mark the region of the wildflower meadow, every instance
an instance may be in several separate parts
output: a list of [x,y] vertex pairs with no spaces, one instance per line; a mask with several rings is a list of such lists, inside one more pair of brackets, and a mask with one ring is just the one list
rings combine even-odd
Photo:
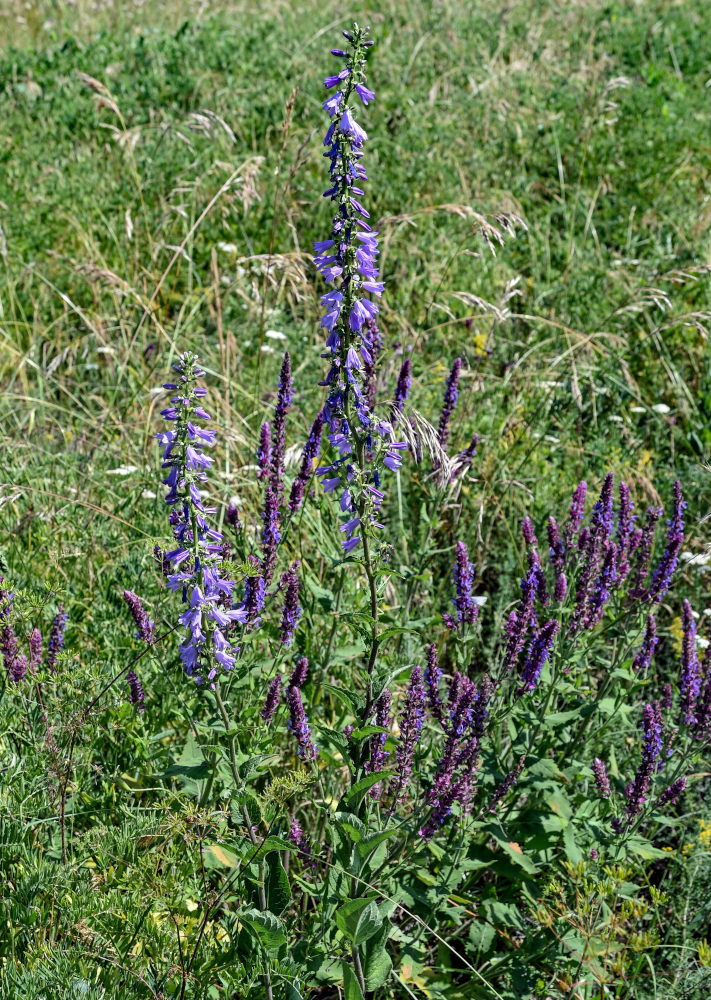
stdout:
[[15,1000],[307,1000],[705,1000],[711,993],[711,554],[706,518],[711,510],[711,319],[708,119],[711,11],[701,0],[518,1],[509,5],[401,0],[381,9],[310,3],[53,3],[0,4],[8,28],[0,61],[0,400],[0,997]]

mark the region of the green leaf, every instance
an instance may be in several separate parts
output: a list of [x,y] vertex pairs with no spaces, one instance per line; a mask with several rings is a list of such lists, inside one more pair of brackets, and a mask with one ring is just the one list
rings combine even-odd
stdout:
[[343,968],[344,990],[344,996],[345,1000],[364,1000],[361,989],[355,974],[349,965],[344,963]]
[[388,953],[383,946],[366,956],[364,964],[364,978],[367,991],[373,991],[381,987],[387,980],[392,969],[392,961]]
[[380,781],[382,781],[382,774],[373,773],[366,776],[353,785],[348,792],[344,794],[339,805],[339,809],[342,806],[349,811],[357,807],[361,800],[364,793]]
[[563,838],[563,842],[568,859],[571,863],[576,864],[582,860],[583,854],[575,841],[574,832],[574,828],[572,824],[568,824],[564,831]]
[[358,922],[362,911],[370,905],[372,901],[370,897],[363,897],[356,899],[352,899],[347,901],[339,907],[335,914],[336,923],[338,928],[348,939],[352,941],[354,937],[358,926]]
[[291,900],[291,892],[289,880],[282,864],[280,854],[276,852],[270,852],[266,860],[267,869],[265,883],[268,910],[279,915],[288,905]]
[[367,828],[364,822],[356,816],[347,812],[337,812],[334,816],[335,822],[338,830],[345,834],[350,841],[356,843],[362,839],[367,833]]
[[276,950],[286,943],[286,936],[281,921],[273,913],[266,911],[260,911],[254,908],[250,908],[241,912],[238,917],[240,921],[267,951],[272,951]]
[[377,906],[374,902],[371,902],[360,914],[353,939],[353,944],[357,946],[361,945],[379,931],[383,922],[382,918]]
[[380,844],[398,833],[398,829],[394,828],[393,829],[382,831],[361,839],[357,845],[357,852],[363,860]]

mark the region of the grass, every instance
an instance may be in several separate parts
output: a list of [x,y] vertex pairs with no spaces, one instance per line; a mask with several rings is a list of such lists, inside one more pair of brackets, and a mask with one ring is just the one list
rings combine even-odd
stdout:
[[[97,683],[137,645],[116,631],[123,587],[151,586],[151,549],[165,534],[163,506],[156,483],[157,387],[178,351],[196,349],[218,389],[222,504],[235,494],[255,513],[251,466],[258,427],[271,406],[283,346],[295,361],[297,396],[294,420],[302,439],[319,400],[321,334],[310,246],[328,230],[320,139],[324,53],[351,13],[333,2],[318,3],[84,4],[0,3],[7,27],[0,62],[0,434],[0,569],[39,602],[65,596],[89,683]],[[476,477],[447,516],[467,534],[483,590],[499,614],[525,559],[517,526],[526,511],[542,523],[582,477],[597,482],[610,467],[630,481],[640,504],[668,497],[675,477],[685,482],[692,552],[704,547],[700,519],[711,507],[707,459],[711,445],[710,226],[711,147],[707,140],[711,12],[705,0],[579,0],[563,5],[542,0],[420,3],[398,0],[387,13],[356,2],[351,10],[377,37],[371,80],[379,98],[369,111],[371,212],[382,235],[382,268],[389,288],[382,315],[386,346],[380,378],[383,395],[392,390],[403,352],[412,352],[417,409],[433,412],[452,358],[463,356],[467,367],[455,436],[463,447],[475,429],[482,439]],[[166,699],[182,723],[149,737],[117,709],[103,716],[107,770],[132,789],[131,755],[161,760],[196,704],[173,676]],[[155,832],[155,801],[146,816],[121,814],[115,789],[71,799],[77,830],[89,840],[84,808],[111,819],[89,852],[103,872],[112,856]],[[127,955],[135,944],[127,930],[109,926],[126,891],[134,908],[157,887],[138,849],[115,870],[102,934]],[[11,918],[19,921],[33,892],[54,899],[60,875],[27,856],[28,886]],[[516,234],[491,250],[480,230],[504,211],[520,218]],[[43,984],[14,986],[23,998],[66,988],[60,963]],[[173,946],[171,923],[155,920],[150,943],[156,955]],[[189,830],[190,812],[182,801],[165,828]],[[684,575],[703,608],[704,577],[692,566]],[[50,969],[51,935],[33,953],[40,967]],[[90,903],[90,887],[70,880],[61,887]],[[169,868],[174,845],[169,837],[160,863]],[[84,747],[86,776],[98,762]]]

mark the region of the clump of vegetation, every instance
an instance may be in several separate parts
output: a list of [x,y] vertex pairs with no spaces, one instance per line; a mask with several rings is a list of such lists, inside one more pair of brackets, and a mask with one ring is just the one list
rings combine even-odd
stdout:
[[[705,503],[706,267],[667,238],[660,201],[635,223],[639,183],[619,164],[633,145],[641,90],[599,58],[594,71],[561,82],[560,109],[572,94],[578,125],[533,103],[557,72],[519,10],[504,30],[505,93],[519,74],[536,83],[528,98],[557,153],[548,159],[502,101],[471,163],[478,180],[496,179],[495,204],[477,210],[453,193],[480,127],[461,98],[460,69],[441,66],[447,31],[486,32],[480,15],[443,5],[441,21],[346,28],[321,94],[326,134],[315,153],[312,58],[296,52],[288,73],[279,28],[257,18],[236,39],[219,14],[191,25],[47,48],[42,72],[64,101],[56,143],[36,146],[43,88],[28,71],[36,52],[16,50],[7,101],[37,157],[34,201],[25,175],[16,182],[31,208],[22,234],[8,206],[2,327],[12,358],[2,368],[12,446],[3,460],[0,616],[2,784],[0,987],[7,997],[458,997],[703,998],[709,989],[706,768],[711,727],[711,658],[702,580],[709,558],[697,533]],[[639,56],[639,22],[614,4],[600,23],[618,55],[650,75],[660,29],[674,57],[664,87],[701,77],[692,49],[678,45],[695,11],[655,24]],[[109,139],[87,170],[112,181],[100,214],[73,172],[54,178],[65,216],[48,218],[41,164],[65,154],[68,137],[95,150],[100,125]],[[206,110],[195,94],[228,64],[233,42],[244,55],[237,109]],[[591,160],[614,148],[607,178],[590,193]],[[437,43],[428,61],[424,33],[405,61],[398,46],[425,26]],[[328,215],[303,210],[323,174]],[[668,151],[689,141],[682,121],[664,126]],[[297,66],[309,70],[308,100],[292,87]],[[274,93],[283,74],[288,93],[280,121]],[[158,96],[169,118],[140,117]],[[675,219],[693,191],[679,178]],[[89,75],[78,51],[105,64]],[[637,169],[655,172],[654,149]]]

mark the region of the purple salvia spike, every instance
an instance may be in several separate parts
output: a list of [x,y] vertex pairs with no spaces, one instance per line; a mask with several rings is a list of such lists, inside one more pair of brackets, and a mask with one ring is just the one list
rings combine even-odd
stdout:
[[544,665],[548,659],[557,633],[560,626],[557,619],[551,619],[544,624],[531,643],[529,651],[521,673],[521,691],[531,691],[535,688]]
[[611,788],[609,779],[604,762],[600,758],[595,758],[592,765],[592,769],[595,783],[598,793],[601,798],[606,800],[610,798],[611,794]]
[[673,702],[673,695],[671,683],[667,682],[663,685],[661,703],[662,707],[668,710],[672,708]]
[[687,778],[683,776],[676,780],[662,792],[659,797],[658,804],[659,808],[664,808],[674,803],[685,790],[687,785]]
[[262,545],[263,557],[261,567],[265,586],[268,587],[273,575],[277,559],[277,551],[281,538],[279,522],[279,502],[278,497],[271,484],[266,487],[263,514]]
[[565,572],[559,572],[556,577],[554,589],[554,601],[559,604],[564,601],[567,591],[567,580]]
[[654,616],[650,613],[646,618],[645,632],[642,644],[633,662],[632,667],[634,671],[638,673],[646,670],[649,666],[658,641],[656,623]]
[[565,550],[570,550],[580,530],[584,516],[585,503],[587,491],[587,483],[583,480],[578,485],[573,495],[568,520],[565,527],[564,538],[565,536]]
[[[365,764],[364,770],[369,773],[380,773],[383,769],[389,755],[385,748],[388,733],[380,733],[371,738],[369,745],[370,755]],[[390,726],[391,692],[386,688],[374,704],[375,717],[375,724],[387,730]],[[375,800],[379,799],[382,793],[382,786],[379,784],[371,787],[369,794]]]
[[629,486],[622,480],[619,485],[619,507],[617,521],[616,541],[618,552],[617,581],[618,586],[624,581],[630,570],[630,564],[629,560],[634,531],[634,525],[636,518],[633,512],[634,508],[630,497]]
[[696,721],[696,703],[700,693],[701,685],[701,672],[696,645],[696,626],[691,605],[688,600],[684,599],[682,607],[682,627],[683,631],[681,665],[680,690],[683,722],[687,725],[693,725]]
[[439,688],[442,672],[439,663],[436,644],[432,643],[428,646],[426,651],[427,663],[424,674],[424,680],[429,708],[432,715],[440,724],[444,725],[444,708]]
[[528,549],[537,549],[538,545],[538,541],[536,535],[534,526],[530,516],[526,515],[523,519],[522,524],[522,532],[525,544]]
[[147,614],[139,597],[134,593],[128,590],[124,590],[123,595],[125,601],[130,611],[137,629],[136,633],[136,637],[148,645],[152,644],[155,638],[154,629],[154,623],[149,619]]
[[259,443],[256,454],[257,463],[259,468],[257,475],[260,480],[265,480],[268,478],[272,460],[271,439],[271,430],[269,422],[265,421],[261,426]]
[[49,640],[47,646],[47,650],[45,664],[50,673],[54,672],[58,655],[60,650],[64,644],[64,634],[69,615],[65,613],[63,605],[60,605],[51,627]]
[[276,497],[280,498],[284,488],[284,459],[286,447],[286,420],[293,398],[293,385],[291,377],[291,366],[290,355],[288,351],[284,355],[281,369],[279,386],[273,424],[273,435],[272,448],[269,469],[269,480]]
[[458,399],[458,383],[462,366],[462,358],[456,358],[452,366],[446,385],[443,401],[443,405],[438,424],[437,437],[442,448],[446,449],[450,432],[450,421]]
[[643,599],[647,593],[646,585],[657,523],[663,513],[663,509],[659,507],[650,507],[646,513],[645,522],[634,550],[634,559],[631,578],[628,588],[628,595],[630,599]]
[[396,803],[408,783],[412,771],[416,746],[419,740],[425,714],[426,696],[422,681],[422,671],[420,666],[415,666],[412,671],[409,687],[406,693],[400,719],[400,738],[396,753],[397,764],[396,775],[392,782],[393,798]]
[[642,731],[643,735],[642,760],[633,780],[625,789],[625,796],[627,800],[627,818],[629,823],[636,817],[643,808],[651,782],[661,756],[661,736],[656,712],[652,704],[646,704],[643,709]]
[[307,657],[301,657],[297,662],[290,678],[288,686],[302,688],[305,683],[307,678],[309,662]]
[[268,724],[273,720],[279,701],[282,683],[281,675],[277,675],[270,683],[268,689],[264,705],[260,713],[263,720]]
[[317,415],[312,425],[309,437],[302,452],[301,463],[297,475],[292,484],[288,506],[292,513],[297,511],[303,500],[307,485],[313,474],[313,464],[319,452],[324,422],[324,414],[322,409]]
[[547,534],[549,549],[549,555],[550,561],[557,575],[563,572],[565,560],[565,546],[561,537],[559,526],[554,518],[550,516],[547,523]]
[[395,413],[401,413],[405,402],[408,398],[411,387],[411,359],[408,357],[403,360],[391,405],[391,420],[395,420]]
[[606,605],[609,600],[616,579],[617,565],[617,548],[614,542],[607,542],[605,546],[602,567],[601,571],[593,586],[593,590],[584,614],[583,627],[592,628],[601,620]]
[[129,687],[129,696],[131,704],[135,707],[138,712],[145,713],[144,695],[144,691],[141,683],[137,675],[133,670],[129,670],[126,677]]
[[310,845],[300,825],[297,821],[295,817],[292,817],[288,838],[293,843],[297,849],[299,860],[304,864],[309,863],[312,867],[316,867],[316,863],[312,858],[312,853]]
[[28,644],[30,653],[29,660],[30,668],[32,673],[41,665],[42,659],[42,636],[39,628],[34,628],[30,635]]
[[297,568],[297,563],[281,575],[281,588],[284,593],[284,599],[282,615],[280,626],[280,637],[284,645],[288,647],[292,642],[295,630],[302,613],[299,601],[299,582]]
[[27,673],[29,666],[27,657],[23,652],[15,657],[10,666],[8,671],[10,679],[16,685],[20,684],[24,679]]
[[308,718],[305,713],[300,690],[296,687],[291,687],[287,692],[287,701],[290,715],[288,725],[288,729],[296,738],[298,746],[298,754],[304,761],[314,761],[318,755],[318,750],[312,741],[310,728],[308,724]]
[[684,542],[684,527],[683,512],[686,507],[686,503],[683,498],[681,483],[677,480],[674,484],[673,490],[674,498],[674,506],[672,518],[668,522],[667,543],[659,562],[653,574],[648,596],[651,603],[659,603],[666,593],[670,585],[672,576],[677,564],[678,556]]
[[473,566],[469,561],[467,546],[461,541],[456,544],[456,556],[453,571],[453,578],[456,590],[456,596],[451,600],[457,612],[456,621],[452,615],[442,615],[447,627],[456,629],[460,624],[475,624],[479,613],[479,606],[474,600],[472,594],[474,571]]

